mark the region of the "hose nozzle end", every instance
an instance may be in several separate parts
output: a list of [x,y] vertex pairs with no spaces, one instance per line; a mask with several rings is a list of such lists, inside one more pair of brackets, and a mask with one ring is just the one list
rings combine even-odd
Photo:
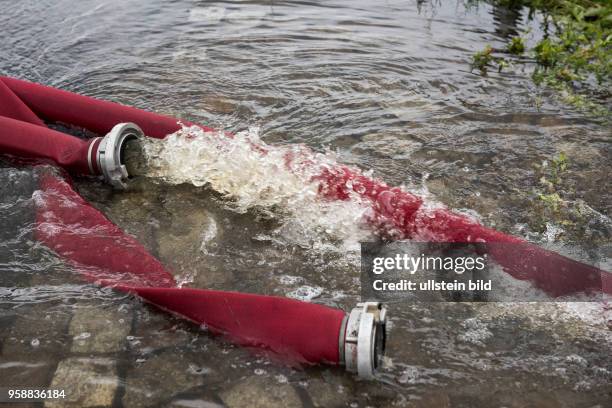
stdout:
[[106,182],[118,189],[126,189],[125,181],[129,176],[126,167],[122,161],[122,152],[127,141],[134,139],[142,138],[144,135],[143,131],[134,123],[119,123],[113,127],[111,131],[98,142],[96,141],[92,142],[88,156],[90,171],[93,173],[101,174]]
[[360,378],[372,379],[376,370],[380,364],[385,351],[386,331],[386,308],[381,302],[365,302],[358,304],[345,318],[340,336],[340,349],[341,361],[346,367],[347,371],[356,372]]

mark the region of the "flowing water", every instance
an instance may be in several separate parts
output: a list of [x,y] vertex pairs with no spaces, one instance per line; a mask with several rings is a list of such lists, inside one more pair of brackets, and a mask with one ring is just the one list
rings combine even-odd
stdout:
[[[445,205],[499,229],[573,255],[609,244],[612,231],[609,177],[612,172],[609,127],[564,106],[554,95],[531,84],[528,65],[517,64],[504,73],[491,72],[486,77],[470,72],[469,57],[487,44],[501,49],[508,37],[523,33],[531,43],[543,33],[541,17],[528,22],[526,10],[510,10],[475,2],[372,1],[232,1],[105,1],[1,1],[0,73],[10,75],[179,117],[238,133],[231,143],[213,134],[199,134],[197,141],[186,138],[189,129],[146,146],[152,165],[151,174],[131,180],[128,192],[114,192],[96,179],[75,179],[76,190],[172,269],[181,285],[287,296],[349,309],[359,298],[358,242],[373,234],[362,222],[368,206],[356,199],[341,203],[320,203],[308,171],[287,173],[281,161],[286,152],[309,154],[322,166],[340,161],[426,197],[434,205]],[[322,406],[509,406],[609,406],[612,396],[612,318],[609,303],[469,304],[416,303],[390,305],[391,326],[387,358],[376,381],[363,382],[335,367],[290,368],[252,351],[240,349],[208,335],[206,331],[145,306],[134,298],[85,284],[74,271],[32,237],[38,170],[2,159],[0,167],[0,386],[40,387],[63,386],[68,392],[97,395],[74,406]],[[568,170],[552,182],[560,151],[566,153]],[[553,209],[538,195],[557,193],[564,201]],[[263,157],[248,146],[263,145],[271,152]]]

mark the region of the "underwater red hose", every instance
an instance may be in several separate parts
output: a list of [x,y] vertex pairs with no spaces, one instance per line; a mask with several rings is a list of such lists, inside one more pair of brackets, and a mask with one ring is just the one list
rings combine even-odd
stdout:
[[[612,275],[595,267],[568,258],[530,243],[523,239],[496,231],[446,209],[425,210],[422,199],[400,188],[388,186],[383,182],[365,176],[345,166],[336,168],[328,169],[319,176],[321,196],[326,199],[345,200],[352,194],[357,193],[371,202],[375,214],[370,221],[382,234],[394,238],[444,242],[486,242],[490,253],[506,272],[518,279],[529,280],[552,296],[560,296],[580,292],[603,291],[612,295]],[[148,137],[162,138],[180,128],[177,119],[110,102],[100,100],[13,78],[0,77],[0,79],[18,98],[17,102],[30,108],[39,116],[47,120],[68,123],[101,134],[107,133],[117,122],[134,122],[142,128]],[[211,128],[201,126],[205,131]]]
[[349,189],[371,200],[375,215],[369,220],[382,232],[395,239],[412,239],[426,242],[485,243],[487,251],[504,270],[515,278],[522,280],[528,280],[551,296],[556,297],[582,292],[612,294],[612,274],[590,265],[582,263],[545,249],[520,238],[488,228],[462,215],[454,213],[446,208],[426,209],[422,199],[400,188],[388,186],[384,183],[359,174],[345,167],[325,171],[320,193],[328,198],[344,200],[349,198]]

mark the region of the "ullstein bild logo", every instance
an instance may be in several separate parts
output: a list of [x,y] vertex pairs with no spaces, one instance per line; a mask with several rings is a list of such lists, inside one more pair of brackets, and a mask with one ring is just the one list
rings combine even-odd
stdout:
[[[361,243],[361,283],[363,300],[389,301],[394,300],[429,301],[558,301],[537,288],[527,279],[517,279],[505,272],[503,268],[496,263],[491,253],[519,253],[512,246],[501,247],[494,244],[473,243],[392,242],[394,243]],[[578,298],[565,298],[560,300],[572,301],[579,300],[594,300],[582,297]],[[527,260],[524,264],[524,268],[534,269]]]

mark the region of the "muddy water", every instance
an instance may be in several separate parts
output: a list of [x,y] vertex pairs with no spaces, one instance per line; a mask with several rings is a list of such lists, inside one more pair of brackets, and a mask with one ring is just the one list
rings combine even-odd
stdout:
[[[373,171],[374,175],[480,219],[484,223],[572,254],[610,243],[610,129],[567,108],[546,92],[533,87],[528,78],[529,66],[483,77],[469,71],[469,56],[488,43],[501,48],[507,36],[528,32],[531,39],[542,34],[538,21],[527,22],[526,12],[452,2],[207,2],[104,2],[25,1],[3,4],[0,26],[5,39],[0,47],[0,72],[236,131],[254,128],[248,134],[268,144],[290,148],[301,143],[338,161]],[[0,170],[0,260],[2,267],[0,291],[0,386],[64,386],[75,395],[96,395],[73,405],[174,406],[254,405],[275,406],[607,406],[612,398],[610,312],[603,303],[484,304],[392,304],[388,359],[376,382],[361,382],[339,369],[323,367],[297,369],[275,364],[273,359],[231,346],[186,323],[150,309],[129,297],[86,285],[52,253],[32,239],[33,195],[37,188],[35,170],[3,161]],[[78,191],[162,260],[185,286],[215,288],[295,297],[349,309],[359,295],[354,245],[369,233],[357,224],[362,208],[322,208],[308,198],[308,189],[280,176],[271,166],[255,166],[246,152],[237,152],[228,163],[181,161],[180,174],[159,173],[132,181],[128,192],[116,193],[96,180],[76,179]],[[218,178],[213,186],[202,185],[201,172],[217,168],[242,180],[232,199],[226,199],[228,178]],[[560,151],[567,153],[568,169],[552,187],[546,183]],[[557,192],[566,202],[555,212],[536,197]]]

